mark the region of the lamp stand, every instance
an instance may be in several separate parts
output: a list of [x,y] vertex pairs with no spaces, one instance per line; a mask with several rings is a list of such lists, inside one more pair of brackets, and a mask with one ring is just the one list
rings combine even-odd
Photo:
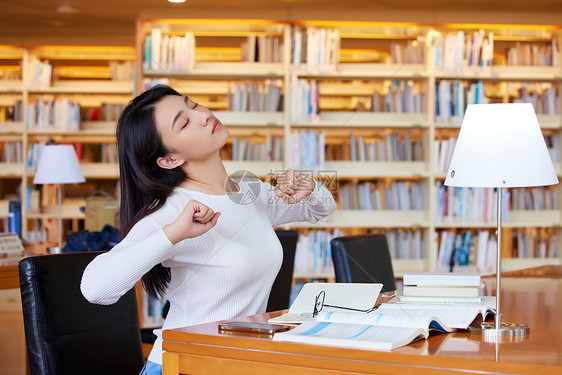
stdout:
[[494,322],[483,322],[480,327],[469,327],[470,333],[479,334],[491,339],[493,338],[521,336],[529,334],[530,330],[528,326],[523,324],[502,322],[502,316],[500,311],[501,285],[501,260],[502,238],[502,214],[503,188],[499,186],[497,194],[497,252],[496,275],[496,313],[494,318]]
[[62,231],[63,233],[62,224],[62,186],[59,182],[58,187],[58,221],[59,241],[59,252],[62,252]]

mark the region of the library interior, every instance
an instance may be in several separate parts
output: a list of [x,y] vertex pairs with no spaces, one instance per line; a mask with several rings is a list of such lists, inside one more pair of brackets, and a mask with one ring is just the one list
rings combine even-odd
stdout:
[[[287,169],[296,170],[330,191],[337,207],[326,221],[286,223],[275,227],[286,257],[271,294],[281,287],[285,305],[271,302],[266,314],[237,319],[261,324],[281,317],[309,283],[383,283],[377,301],[401,307],[402,312],[435,298],[439,306],[479,305],[474,315],[487,317],[489,297],[499,295],[498,263],[503,274],[501,312],[506,320],[528,324],[531,332],[507,342],[466,331],[467,325],[452,323],[455,332],[434,334],[425,327],[422,340],[410,339],[389,351],[328,337],[297,344],[289,332],[272,334],[221,334],[215,322],[164,331],[164,374],[197,373],[268,373],[409,373],[415,368],[424,373],[468,372],[517,373],[559,373],[562,368],[562,326],[556,317],[562,313],[562,191],[559,184],[454,185],[446,182],[455,151],[468,107],[525,102],[531,108],[555,176],[561,176],[562,94],[562,2],[551,0],[444,1],[284,0],[133,0],[84,2],[75,0],[0,1],[0,192],[0,375],[22,375],[37,372],[27,351],[18,262],[24,258],[109,249],[118,242],[120,177],[115,124],[130,100],[156,85],[166,85],[208,108],[231,134],[219,153],[229,176],[236,179],[250,176],[274,184]],[[41,155],[51,145],[72,145],[78,164],[78,179],[45,179]],[[135,286],[139,325],[144,332],[161,328],[170,304],[145,292],[139,283]],[[479,275],[476,284],[418,282],[406,282],[408,276],[445,274],[451,276]],[[331,286],[325,286],[324,313],[314,310],[314,318],[330,316],[329,304],[352,305],[354,289],[343,291],[340,302],[329,300]],[[50,176],[67,171],[67,156],[51,165]],[[142,347],[145,361],[153,343],[148,340]],[[386,258],[374,254],[382,245]],[[10,247],[15,236],[23,246]],[[441,319],[436,309],[430,318]]]

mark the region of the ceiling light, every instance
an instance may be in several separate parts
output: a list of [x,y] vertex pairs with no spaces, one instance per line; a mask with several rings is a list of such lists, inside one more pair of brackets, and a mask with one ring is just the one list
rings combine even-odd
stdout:
[[174,3],[182,3],[186,1],[187,0],[168,0],[169,2]]
[[58,13],[69,14],[75,14],[80,12],[80,9],[75,6],[69,5],[59,5],[56,10]]

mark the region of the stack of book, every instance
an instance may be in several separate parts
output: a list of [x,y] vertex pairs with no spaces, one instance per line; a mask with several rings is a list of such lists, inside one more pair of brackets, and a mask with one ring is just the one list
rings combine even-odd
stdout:
[[16,233],[2,233],[0,236],[0,266],[10,266],[17,265],[20,260],[24,257],[24,249],[22,245],[21,241]]
[[430,273],[405,273],[403,278],[404,286],[403,291],[397,291],[397,298],[399,302],[412,303],[482,303],[482,286],[480,275],[476,274]]

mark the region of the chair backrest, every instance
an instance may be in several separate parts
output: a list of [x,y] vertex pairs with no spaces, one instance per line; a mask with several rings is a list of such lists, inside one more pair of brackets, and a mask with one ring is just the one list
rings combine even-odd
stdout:
[[105,306],[91,304],[82,295],[80,289],[81,278],[86,265],[102,252],[85,252],[31,257],[19,261],[20,284],[25,334],[31,375],[46,374],[105,374],[138,374],[143,366],[143,357],[139,325],[137,302],[134,288],[119,299],[117,303]]
[[391,291],[396,289],[395,281],[390,254],[386,237],[382,234],[367,234],[365,235],[345,236],[332,239],[330,243],[331,245],[332,256],[335,272],[336,282],[375,283],[383,283],[382,292]]
[[266,311],[275,311],[289,308],[291,290],[292,286],[294,263],[296,247],[298,236],[298,231],[288,230],[277,230],[276,233],[280,241],[283,248],[283,260],[282,265],[272,287],[267,306]]

